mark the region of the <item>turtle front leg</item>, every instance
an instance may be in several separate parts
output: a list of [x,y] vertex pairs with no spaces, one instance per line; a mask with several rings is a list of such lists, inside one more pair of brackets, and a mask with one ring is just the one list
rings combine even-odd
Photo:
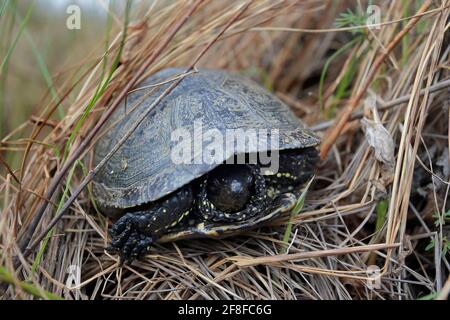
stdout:
[[110,252],[119,254],[121,262],[131,262],[145,254],[149,249],[151,244],[155,242],[167,229],[176,225],[190,212],[193,206],[193,192],[191,186],[186,186],[154,203],[143,206],[135,211],[127,213],[120,218],[110,227],[109,232],[112,240],[107,250]]
[[107,247],[107,251],[119,254],[121,263],[130,262],[144,254],[148,251],[150,246],[153,242],[153,237],[151,233],[146,232],[142,225],[149,221],[149,213],[144,211],[142,212],[131,212],[124,215],[109,228],[109,233],[112,238],[111,244]]

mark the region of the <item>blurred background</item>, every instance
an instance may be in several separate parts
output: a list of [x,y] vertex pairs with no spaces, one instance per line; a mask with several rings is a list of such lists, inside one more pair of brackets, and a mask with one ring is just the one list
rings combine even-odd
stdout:
[[[52,0],[18,1],[0,0],[0,55],[1,59],[0,80],[0,138],[10,132],[29,118],[35,108],[41,104],[48,94],[55,98],[60,94],[55,83],[66,81],[65,77],[68,73],[74,79],[86,70],[87,64],[86,58],[99,56],[104,50],[103,42],[107,34],[118,22],[117,17],[113,17],[108,21],[108,12],[121,16],[124,9],[125,1],[85,0]],[[70,5],[77,5],[81,10],[81,28],[70,30],[66,27],[66,22],[69,16],[68,9]],[[64,112],[62,107],[56,114],[62,117]],[[137,5],[143,1],[136,1]]]

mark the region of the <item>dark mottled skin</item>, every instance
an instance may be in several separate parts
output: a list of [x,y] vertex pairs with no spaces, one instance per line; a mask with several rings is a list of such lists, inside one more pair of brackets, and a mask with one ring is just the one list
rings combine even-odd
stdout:
[[[278,193],[293,192],[296,186],[301,186],[309,180],[314,172],[318,162],[319,162],[319,157],[317,151],[314,147],[310,147],[299,150],[298,149],[290,150],[286,150],[280,151],[279,164],[280,167],[279,172],[282,177],[272,176],[266,176],[266,182],[269,184],[274,184],[278,187],[275,188]],[[284,173],[290,173],[289,177],[282,174]]]
[[211,172],[205,182],[206,188],[204,188],[204,192],[211,202],[214,203],[217,209],[223,212],[234,212],[242,210],[249,200],[250,200],[255,188],[254,187],[255,179],[251,168],[245,165],[235,164],[232,169],[225,166],[220,166]]
[[[252,217],[258,214],[263,214],[268,206],[269,200],[267,193],[267,187],[264,176],[261,175],[258,165],[223,165],[206,176],[201,183],[197,197],[197,209],[198,213],[204,220],[208,220],[220,223],[235,223]],[[216,191],[221,197],[210,193],[209,188],[211,184],[215,186],[222,191]],[[238,193],[230,192],[233,188],[236,191],[240,189],[244,190],[242,196]],[[234,210],[229,210],[235,201],[238,205]],[[224,177],[227,171],[230,177]],[[242,174],[241,178],[238,177]]]
[[109,250],[119,253],[122,261],[132,260],[148,249],[151,243],[167,229],[172,223],[176,222],[192,209],[194,200],[193,191],[190,186],[186,186],[161,200],[138,209],[135,211],[126,213],[115,223],[111,227],[109,231],[112,239]]
[[317,161],[317,152],[314,147],[301,149],[280,151],[279,166],[279,175],[266,176],[260,175],[259,165],[230,165],[224,164],[198,180],[191,183],[161,199],[153,203],[138,207],[134,211],[126,213],[115,222],[110,229],[112,241],[108,250],[119,254],[122,262],[131,261],[147,252],[151,244],[166,232],[177,225],[187,217],[197,222],[208,221],[220,224],[237,224],[257,215],[266,215],[271,208],[271,205],[281,193],[296,191],[313,175]]

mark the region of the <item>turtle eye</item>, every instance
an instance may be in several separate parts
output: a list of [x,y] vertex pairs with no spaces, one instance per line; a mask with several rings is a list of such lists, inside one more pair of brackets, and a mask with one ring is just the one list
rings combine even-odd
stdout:
[[209,174],[207,182],[207,195],[209,200],[218,210],[229,213],[241,211],[244,208],[251,198],[254,191],[254,178],[250,169],[244,165],[227,165],[225,164],[218,167]]

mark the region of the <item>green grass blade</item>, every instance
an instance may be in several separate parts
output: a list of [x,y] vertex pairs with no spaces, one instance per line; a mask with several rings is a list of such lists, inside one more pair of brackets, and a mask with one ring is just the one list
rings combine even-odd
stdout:
[[20,282],[15,281],[14,277],[2,266],[0,266],[0,282],[4,282],[16,286],[14,285],[19,285],[22,290],[38,298],[42,298],[52,300],[64,300],[63,298],[53,293],[44,290],[40,290],[33,285],[33,284],[23,281],[18,281]]
[[285,231],[283,238],[284,246],[283,245],[284,250],[285,248],[289,243],[289,239],[291,235],[293,223],[292,222],[292,218],[299,214],[302,209],[303,209],[307,192],[311,184],[314,179],[314,177],[310,179],[305,188],[298,199],[296,204],[291,213],[290,218]]
[[4,58],[3,58],[2,62],[0,66],[0,74],[3,74],[5,66],[7,65],[12,54],[17,44],[17,43],[26,27],[32,12],[34,8],[35,1],[34,0],[30,6],[29,6],[26,14],[20,25],[19,30],[16,35]]
[[418,298],[418,300],[433,300],[437,298],[439,294],[439,292],[436,292],[429,294]]
[[[53,83],[52,77],[45,61],[30,34],[26,28],[25,30],[25,35],[28,42],[30,46],[37,64],[39,70],[47,86],[50,90],[50,92],[54,101],[58,101],[60,100],[56,89]],[[59,105],[57,110],[59,118],[62,119],[66,116],[65,115],[64,109]]]
[[[59,97],[56,89],[53,83],[52,77],[45,61],[28,30],[25,26],[23,32],[29,44],[37,64],[38,69],[43,77],[46,84],[49,89],[51,94],[54,101],[58,101]],[[59,118],[64,119],[65,113],[64,111],[60,106],[57,110]],[[12,9],[15,16],[19,21],[24,20],[20,15],[15,8]]]
[[324,84],[325,78],[330,65],[332,61],[342,54],[348,49],[352,47],[355,42],[361,38],[358,37],[349,42],[340,48],[329,57],[325,63],[323,68],[322,71],[319,82],[319,102],[320,110],[322,110],[323,112],[324,106],[323,98]]
[[385,222],[387,213],[388,211],[388,207],[389,203],[387,199],[383,199],[379,201],[376,206],[376,222],[375,231],[379,231],[383,226]]

